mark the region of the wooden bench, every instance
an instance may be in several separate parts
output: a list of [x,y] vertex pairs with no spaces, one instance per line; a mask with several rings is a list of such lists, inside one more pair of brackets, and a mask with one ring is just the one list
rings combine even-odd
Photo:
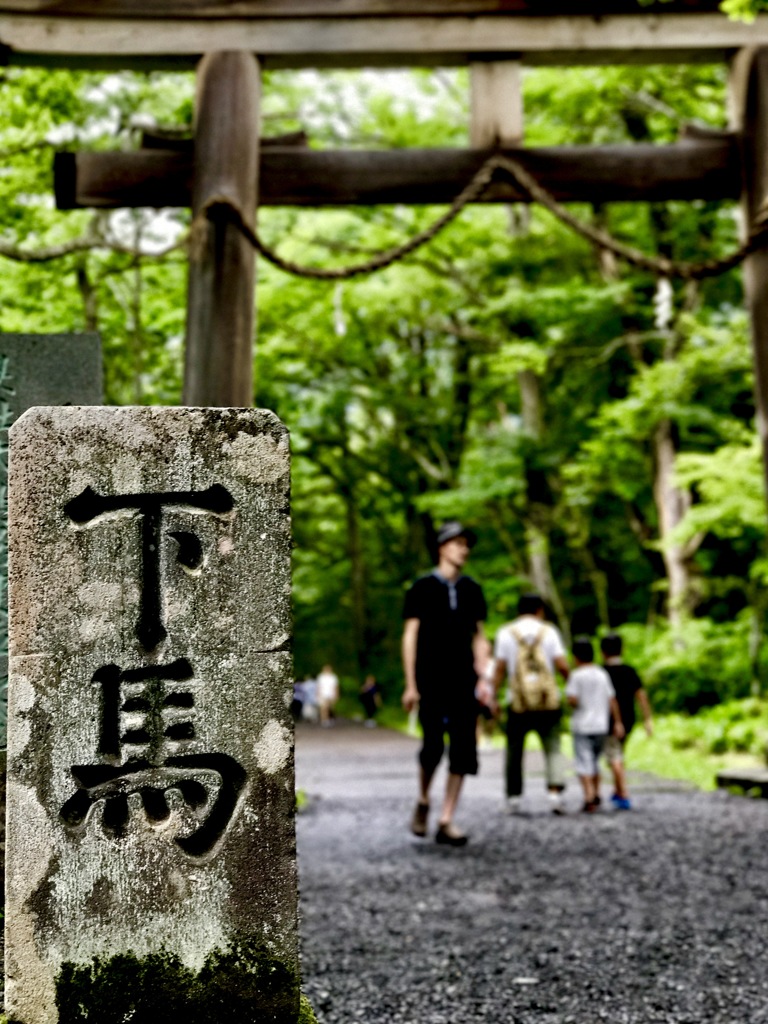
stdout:
[[716,783],[719,788],[732,789],[738,789],[746,792],[757,790],[762,798],[768,798],[768,769],[754,768],[755,769],[732,770],[726,770],[719,772],[716,776]]

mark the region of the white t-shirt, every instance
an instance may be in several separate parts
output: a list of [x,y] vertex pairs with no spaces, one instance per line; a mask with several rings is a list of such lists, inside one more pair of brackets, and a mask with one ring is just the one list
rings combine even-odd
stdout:
[[580,666],[571,672],[566,687],[566,696],[578,698],[578,705],[573,709],[571,723],[572,733],[584,735],[608,735],[610,719],[610,701],[615,695],[614,687],[607,672],[599,666],[591,664]]
[[496,635],[494,654],[496,659],[506,662],[508,679],[512,680],[516,665],[518,642],[512,632],[510,626],[521,635],[526,643],[532,642],[543,627],[542,651],[551,672],[555,673],[554,660],[565,655],[565,649],[559,632],[555,626],[531,615],[520,616],[513,622],[501,628]]
[[332,672],[321,672],[317,678],[317,694],[320,702],[335,702],[338,698],[338,688],[339,684],[337,675]]

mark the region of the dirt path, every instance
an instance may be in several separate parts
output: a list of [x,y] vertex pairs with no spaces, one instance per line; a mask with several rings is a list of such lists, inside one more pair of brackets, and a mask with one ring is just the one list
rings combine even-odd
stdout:
[[406,828],[414,797],[416,741],[393,733],[342,723],[335,729],[300,727],[297,742],[297,785],[309,795],[309,808],[298,817],[304,984],[323,1024],[585,1024],[605,1020],[617,1024],[768,1024],[768,802],[701,793],[648,777],[634,777],[635,811],[580,816],[578,788],[571,782],[567,796],[574,813],[563,819],[548,814],[543,782],[533,757],[525,791],[530,815],[512,819],[501,814],[501,751],[483,753],[481,776],[467,781],[459,820],[472,836],[468,847],[455,851],[411,836]]

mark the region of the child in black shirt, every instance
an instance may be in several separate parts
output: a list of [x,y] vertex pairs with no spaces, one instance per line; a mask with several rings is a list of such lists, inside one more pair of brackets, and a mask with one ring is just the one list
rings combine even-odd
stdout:
[[635,699],[639,703],[642,711],[646,733],[650,737],[653,731],[651,709],[647,694],[635,669],[622,661],[622,638],[617,634],[608,634],[600,640],[604,666],[612,681],[625,731],[623,740],[619,740],[611,733],[605,748],[606,757],[610,765],[614,781],[614,793],[611,800],[617,810],[630,810],[631,806],[627,786],[624,759],[624,746],[636,719],[635,710]]

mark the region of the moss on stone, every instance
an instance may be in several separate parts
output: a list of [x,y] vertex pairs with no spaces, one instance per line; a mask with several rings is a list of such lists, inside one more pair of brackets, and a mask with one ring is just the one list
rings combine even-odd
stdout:
[[107,958],[96,958],[88,965],[64,964],[57,980],[57,1005],[60,1024],[122,1024],[128,1013],[133,1024],[200,1024],[296,1024],[299,1007],[298,977],[295,972],[267,952],[252,939],[240,939],[226,951],[216,950],[209,955],[201,971],[197,973],[184,966],[177,955],[164,951],[139,958],[129,953]]
[[317,1020],[312,1007],[307,997],[302,993],[300,997],[300,1004],[297,1024],[318,1024]]

